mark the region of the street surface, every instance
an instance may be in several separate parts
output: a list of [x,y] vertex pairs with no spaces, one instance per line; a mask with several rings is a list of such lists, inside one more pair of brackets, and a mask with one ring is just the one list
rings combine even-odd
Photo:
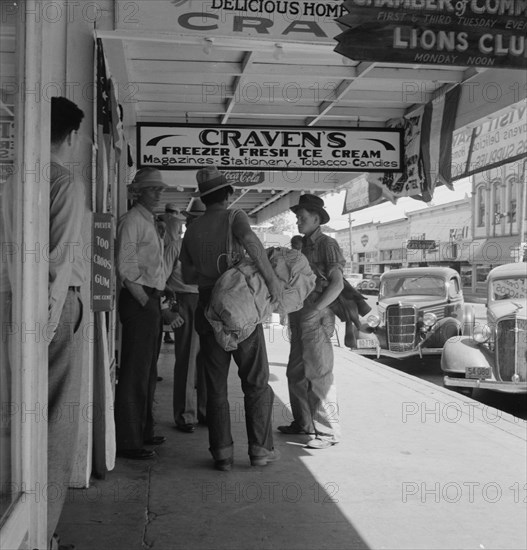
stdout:
[[[374,360],[408,374],[441,386],[443,385],[443,375],[440,365],[440,356],[426,356],[422,358],[413,357],[400,360],[383,357]],[[527,420],[527,395],[516,395],[488,390],[474,390],[472,398],[488,408],[488,416],[494,415],[499,416],[499,411],[503,411],[521,419]],[[486,310],[484,304],[473,303],[477,323],[485,324],[486,320]],[[376,312],[377,295],[374,296],[365,296],[372,309],[372,313]],[[342,327],[338,334],[345,334]],[[339,345],[344,345],[342,340]]]

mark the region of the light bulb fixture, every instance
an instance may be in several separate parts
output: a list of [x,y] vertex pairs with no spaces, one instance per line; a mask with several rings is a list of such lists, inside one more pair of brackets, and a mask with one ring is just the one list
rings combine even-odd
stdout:
[[185,189],[181,186],[179,184],[176,188],[177,191],[179,192],[183,192],[184,190]]
[[207,55],[209,55],[211,52],[214,42],[212,38],[205,38],[204,41],[203,52]]
[[274,47],[273,58],[276,60],[280,60],[283,58],[284,54],[283,48],[282,44],[276,43],[275,43]]
[[348,66],[352,64],[352,60],[349,58],[345,56],[341,56],[341,60],[342,64]]

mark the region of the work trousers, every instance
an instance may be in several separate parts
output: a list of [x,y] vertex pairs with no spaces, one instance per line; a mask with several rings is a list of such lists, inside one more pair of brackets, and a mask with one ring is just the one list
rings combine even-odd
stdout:
[[200,299],[196,313],[196,329],[199,334],[207,387],[207,421],[209,433],[209,449],[215,461],[232,458],[233,450],[230,416],[230,407],[228,399],[228,373],[232,356],[237,366],[244,397],[245,418],[248,441],[248,452],[250,456],[265,456],[273,449],[272,426],[272,416],[274,393],[268,383],[269,377],[269,367],[262,326],[258,325],[255,331],[233,351],[227,352],[217,343],[211,326],[203,314],[207,304]]
[[82,319],[83,307],[78,287],[69,288],[56,331],[48,349],[48,483],[47,506],[48,514],[47,533],[49,542],[57,526],[66,497],[77,453],[79,432],[79,415],[81,394],[82,364],[80,353],[82,333],[79,329]]
[[119,314],[122,325],[121,356],[115,402],[116,442],[118,451],[139,449],[143,447],[145,440],[151,439],[154,435],[153,405],[157,379],[157,364],[161,323],[160,297],[157,293],[150,294],[148,302],[144,307],[139,304],[127,289],[122,289],[119,298]]
[[174,420],[177,425],[195,424],[200,420],[206,420],[206,385],[200,351],[199,336],[195,329],[195,314],[198,302],[198,293],[176,293],[176,298],[179,308],[179,313],[184,320],[184,324],[178,328],[174,329],[175,353],[173,398],[173,408]]
[[304,432],[316,434],[318,438],[336,442],[340,441],[340,429],[336,387],[333,374],[334,355],[331,339],[335,326],[335,316],[329,308],[317,312],[308,302],[302,309],[289,315],[289,321],[291,337],[291,346],[287,369],[288,384],[291,408],[294,420]]

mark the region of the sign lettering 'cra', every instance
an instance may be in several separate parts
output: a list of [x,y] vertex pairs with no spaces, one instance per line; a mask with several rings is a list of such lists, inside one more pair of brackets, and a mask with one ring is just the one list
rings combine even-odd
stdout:
[[334,36],[342,31],[335,20],[346,12],[340,0],[251,0],[147,0],[139,2],[131,2],[127,0],[116,0],[116,25],[118,30],[149,31],[218,38],[222,37],[253,38],[268,41],[288,41],[332,44]]
[[92,235],[93,243],[91,292],[91,299],[92,311],[110,311],[113,307],[113,298],[115,289],[114,266],[113,225],[113,218],[111,214],[103,213],[93,213],[93,220]]
[[290,170],[345,171],[353,172],[400,171],[403,164],[403,137],[401,129],[383,128],[355,128],[351,129],[320,127],[313,128],[301,127],[255,127],[176,125],[166,125],[139,123],[137,127],[137,137],[139,166],[169,169],[186,169],[215,164],[223,169],[250,170]]
[[517,68],[527,68],[527,3],[522,0],[347,0],[343,5],[350,13],[338,19],[338,22],[350,28],[335,38],[339,43],[334,51],[356,60],[378,60],[414,63],[445,64],[456,66],[487,66]]

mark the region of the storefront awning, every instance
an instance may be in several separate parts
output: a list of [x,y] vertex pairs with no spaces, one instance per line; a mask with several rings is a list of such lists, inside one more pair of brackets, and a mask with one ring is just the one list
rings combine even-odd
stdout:
[[473,253],[472,264],[502,264],[515,262],[519,254],[520,238],[517,236],[492,237],[482,241]]

